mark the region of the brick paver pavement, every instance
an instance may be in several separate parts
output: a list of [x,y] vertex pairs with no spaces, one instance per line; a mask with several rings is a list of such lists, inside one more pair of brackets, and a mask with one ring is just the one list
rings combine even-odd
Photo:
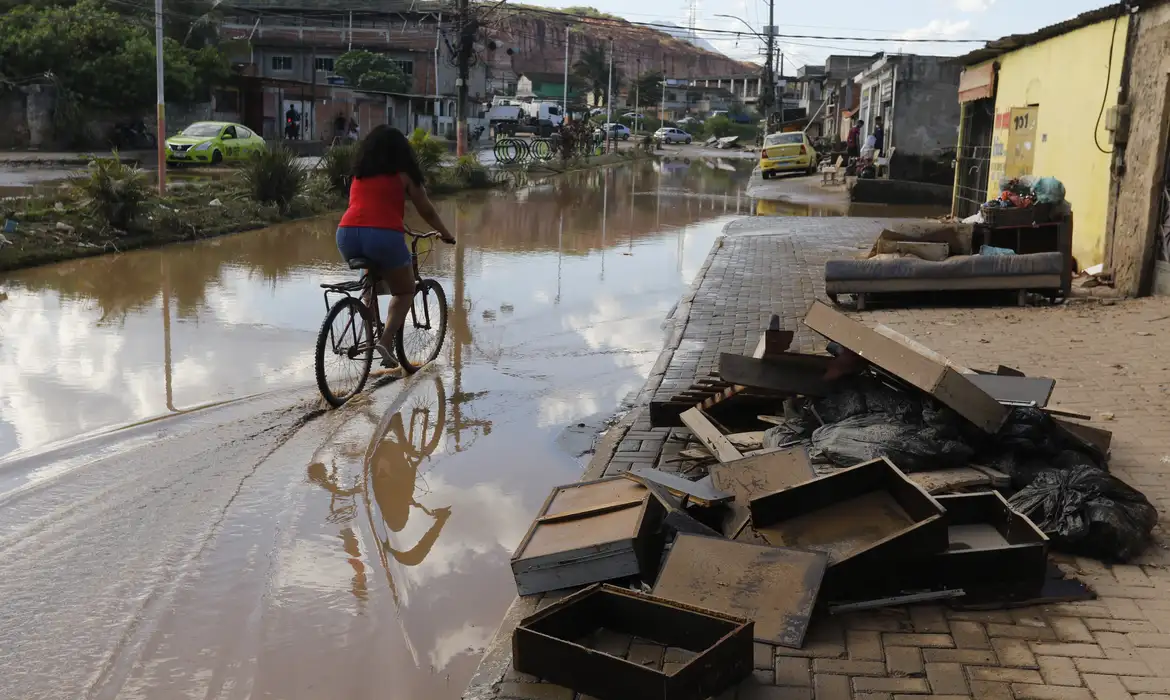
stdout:
[[[1091,559],[1062,557],[1060,562],[1099,593],[1096,601],[983,612],[953,611],[937,604],[815,619],[802,650],[756,645],[754,676],[722,697],[740,700],[821,699],[974,698],[992,700],[1170,700],[1170,542],[1159,525],[1154,543],[1135,563],[1107,566]],[[878,310],[858,315],[869,324],[883,323],[966,365],[989,368],[1001,363],[1058,380],[1052,404],[1089,413],[1114,433],[1111,463],[1114,473],[1144,492],[1164,515],[1170,504],[1170,432],[1164,416],[1170,415],[1170,298],[1154,298],[1113,303],[1075,302],[1060,307]],[[823,291],[823,260],[867,246],[885,222],[844,219],[753,219],[734,223],[676,314],[674,335],[642,395],[644,401],[657,390],[670,393],[714,368],[719,351],[748,351],[770,313],[781,313],[787,328],[795,329],[809,302]],[[509,634],[517,619],[556,597],[518,600],[468,691],[467,698],[572,698],[571,691],[510,672]],[[651,430],[645,415],[637,411],[612,431],[587,476],[621,471],[635,464],[664,464],[680,443],[667,440],[667,430]],[[635,640],[624,641],[630,654],[653,664],[670,662],[670,652]],[[802,351],[819,350],[822,341],[802,329],[796,341]]]

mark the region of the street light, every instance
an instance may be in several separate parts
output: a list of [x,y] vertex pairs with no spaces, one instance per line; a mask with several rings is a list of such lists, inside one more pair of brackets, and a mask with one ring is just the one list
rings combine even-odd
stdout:
[[[737,16],[726,14],[715,14],[716,17],[735,19],[740,22],[754,35],[765,42],[767,54],[764,68],[767,93],[760,97],[766,97],[765,110],[771,109],[774,96],[773,51],[773,40],[776,30],[774,25],[770,24],[766,29],[769,35],[765,36],[755,31],[747,21]],[[769,0],[769,22],[773,21],[774,0]],[[767,122],[770,115],[765,111],[764,116]]]
[[755,31],[750,24],[740,17],[727,14],[714,14],[715,17],[734,19],[745,25],[751,33],[762,40],[767,41],[767,38],[763,35]]

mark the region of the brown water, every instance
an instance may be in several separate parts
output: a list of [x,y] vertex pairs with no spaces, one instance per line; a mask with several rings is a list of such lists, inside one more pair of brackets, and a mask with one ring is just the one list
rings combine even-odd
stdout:
[[334,249],[335,216],[195,243],[53,265],[0,277],[0,435],[0,647],[6,650],[0,697],[75,698],[458,698],[515,592],[508,561],[551,486],[578,479],[593,435],[642,383],[663,345],[663,322],[702,264],[724,223],[753,210],[742,190],[750,171],[647,163],[562,177],[518,188],[443,201],[440,208],[461,242],[437,249],[424,270],[442,282],[452,306],[450,332],[439,362],[406,382],[380,378],[341,410],[323,412],[312,381],[312,346],[325,309],[318,283],[351,278]]

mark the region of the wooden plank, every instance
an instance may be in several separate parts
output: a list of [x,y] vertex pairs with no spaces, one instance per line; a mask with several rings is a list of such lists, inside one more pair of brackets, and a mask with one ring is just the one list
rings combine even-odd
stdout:
[[680,475],[649,468],[642,468],[623,473],[624,477],[640,483],[652,482],[662,486],[675,495],[685,495],[695,504],[703,506],[712,506],[727,503],[733,500],[732,494],[724,492],[715,488],[709,476],[696,481],[692,481]]
[[762,422],[767,423],[773,425],[785,425],[785,420],[783,417],[779,416],[759,415],[757,418]]
[[970,381],[966,375],[868,327],[849,318],[819,301],[813,304],[803,321],[808,327],[897,377],[902,381],[934,397],[986,432],[994,434],[1001,428],[1009,413],[1008,409]]
[[726,462],[742,458],[742,454],[728,441],[726,437],[713,426],[702,410],[696,407],[684,412],[680,417],[685,426],[690,429],[697,439],[705,445],[719,461]]
[[809,369],[808,365],[797,362],[786,362],[778,358],[760,360],[730,353],[721,353],[720,358],[720,374],[728,380],[740,385],[766,389],[779,392],[812,396],[827,396],[833,385],[823,379],[823,375]]
[[751,545],[722,539],[680,534],[667,556],[653,590],[653,595],[688,605],[755,620],[754,637],[757,641],[793,648],[802,646],[827,564],[827,557],[822,553]]
[[918,472],[907,474],[909,478],[929,493],[933,495],[947,493],[962,489],[978,487],[989,487],[992,483],[991,479],[985,472],[969,467],[960,467],[947,469]]
[[991,479],[991,486],[996,489],[1007,488],[1011,486],[1011,477],[1005,473],[991,467],[974,464],[970,467],[984,473]]
[[1040,377],[1028,377],[1004,375],[976,374],[967,377],[971,382],[985,391],[998,401],[1003,402],[1018,402],[1022,403],[1035,402],[1036,407],[1045,407],[1050,399],[1055,386],[1055,379]]
[[1099,456],[1104,457],[1108,455],[1111,445],[1112,433],[1107,430],[1077,423],[1059,418],[1052,418],[1056,424],[1064,433],[1090,450],[1097,452]]
[[750,518],[750,502],[752,498],[777,491],[816,478],[816,474],[803,447],[795,447],[752,456],[731,462],[713,465],[709,470],[713,485],[718,489],[732,494],[734,499],[723,522],[723,532],[729,537],[734,537]]
[[701,448],[688,448],[680,451],[679,455],[688,459],[708,459],[713,460],[716,458],[708,451]]
[[1065,418],[1072,418],[1084,420],[1091,420],[1091,415],[1066,409],[1062,409],[1058,407],[1045,407],[1043,410],[1051,416],[1057,416]]
[[878,324],[872,329],[877,333],[894,341],[917,353],[929,358],[940,364],[945,365],[963,374],[975,374],[972,370],[949,359],[915,340],[896,331],[882,324]]
[[763,447],[764,431],[751,431],[747,432],[726,434],[727,439],[738,449],[742,451],[758,449]]
[[634,501],[617,501],[606,504],[542,516],[537,519],[537,523],[544,524],[562,522],[600,515],[618,510],[635,507],[641,505],[641,499]]

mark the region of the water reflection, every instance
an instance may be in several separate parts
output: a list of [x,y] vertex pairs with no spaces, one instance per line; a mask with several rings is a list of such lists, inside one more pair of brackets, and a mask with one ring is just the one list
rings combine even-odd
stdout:
[[[337,217],[325,217],[207,241],[68,262],[9,274],[0,279],[10,298],[0,305],[6,331],[0,341],[0,454],[31,449],[95,430],[214,401],[309,382],[312,338],[325,311],[316,284],[349,277],[338,261],[333,236]],[[484,296],[520,298],[533,305],[560,303],[571,284],[574,296],[603,298],[615,266],[632,277],[620,281],[622,304],[645,267],[657,269],[659,253],[620,265],[613,260],[619,245],[630,259],[642,244],[652,248],[666,236],[676,238],[676,250],[693,224],[727,214],[750,214],[749,201],[741,194],[750,172],[715,169],[696,163],[683,165],[644,163],[633,166],[580,172],[533,183],[513,191],[495,191],[446,200],[440,206],[466,242],[457,249],[441,248],[432,258],[430,272],[457,294],[451,318],[455,348],[474,346],[490,354],[497,337],[493,329],[480,343],[473,330],[485,310]],[[684,256],[671,254],[676,272]]]

